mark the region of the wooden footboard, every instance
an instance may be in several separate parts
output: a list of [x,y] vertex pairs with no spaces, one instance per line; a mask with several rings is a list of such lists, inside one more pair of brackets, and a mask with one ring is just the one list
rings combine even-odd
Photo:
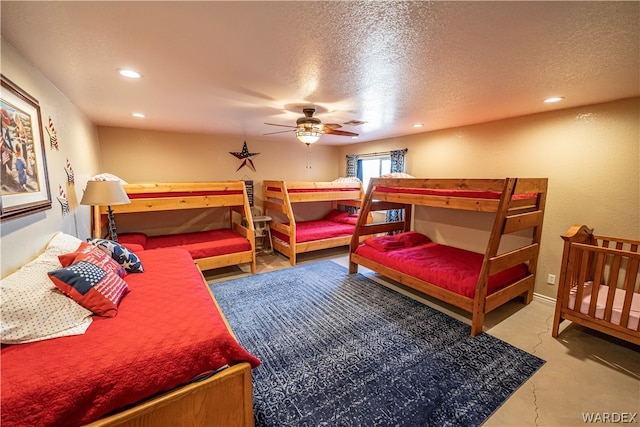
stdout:
[[564,246],[552,336],[558,338],[560,324],[564,319],[636,344],[640,344],[640,324],[638,317],[640,310],[640,254],[638,250],[640,241],[628,239],[594,235],[592,229],[584,225],[574,225],[566,233],[561,236],[564,241]]
[[254,426],[251,374],[251,366],[247,363],[242,363],[228,368],[205,380],[189,384],[141,403],[123,411],[103,418],[87,425],[93,427],[129,426],[134,427],[178,426],[227,427],[247,427]]

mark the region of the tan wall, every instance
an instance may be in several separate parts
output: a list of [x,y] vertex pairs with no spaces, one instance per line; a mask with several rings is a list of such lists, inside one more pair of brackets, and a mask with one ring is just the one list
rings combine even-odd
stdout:
[[[61,205],[56,198],[59,186],[63,188],[70,202],[79,201],[88,178],[100,170],[99,162],[98,139],[96,128],[62,93],[36,69],[31,66],[9,43],[2,39],[1,52],[2,74],[8,78],[37,100],[40,106],[43,126],[48,125],[48,117],[51,116],[58,136],[59,149],[53,149],[48,141],[48,134],[44,130],[45,144],[45,155],[48,168],[49,182],[52,198],[52,209],[24,217],[1,222],[0,228],[1,277],[13,272],[21,265],[38,255],[56,232],[61,231],[85,239],[90,233],[89,207],[73,205],[71,214],[63,215]],[[64,168],[68,158],[75,173],[75,185],[67,186],[67,175]]]
[[107,127],[98,127],[104,171],[112,173],[130,182],[153,182],[162,181],[169,182],[239,180],[253,180],[256,191],[260,188],[264,179],[307,180],[312,181],[333,180],[339,176],[338,152],[332,147],[316,145],[307,146],[294,140],[281,141],[274,137],[261,139],[247,138],[248,152],[259,154],[250,158],[255,166],[256,172],[246,166],[237,170],[243,163],[229,152],[242,152],[244,139],[212,135],[182,133]]
[[[559,275],[563,241],[559,236],[575,223],[588,224],[601,234],[640,239],[640,97],[620,101],[583,107],[392,139],[340,147],[342,168],[346,167],[345,155],[408,148],[406,159],[406,171],[415,176],[426,177],[503,178],[508,176],[549,178],[549,188],[536,290],[539,294],[556,297],[556,287],[546,284],[547,274]],[[423,208],[416,215],[416,228],[435,240],[483,252],[491,219],[482,214],[466,213]]]

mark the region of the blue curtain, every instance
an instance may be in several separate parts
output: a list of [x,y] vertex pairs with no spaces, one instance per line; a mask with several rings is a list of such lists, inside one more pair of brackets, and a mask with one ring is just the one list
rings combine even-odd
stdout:
[[353,155],[348,155],[346,156],[347,160],[347,164],[346,177],[356,177],[357,175],[357,161],[358,155],[352,154]]
[[[399,150],[390,151],[390,162],[391,160],[390,171],[391,173],[398,172],[405,172],[405,156],[407,149]],[[386,214],[386,222],[392,222],[399,221],[403,220],[403,210],[392,209],[394,210],[388,210]],[[391,234],[396,234],[392,232]]]
[[[346,177],[357,177],[357,165],[358,155],[354,154],[348,156],[347,154]],[[356,214],[358,210],[356,207],[347,206],[345,210],[351,214]]]

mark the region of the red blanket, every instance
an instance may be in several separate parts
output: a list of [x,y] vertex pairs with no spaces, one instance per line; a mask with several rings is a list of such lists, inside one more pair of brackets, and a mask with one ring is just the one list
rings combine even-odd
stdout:
[[[313,220],[296,222],[296,243],[300,243],[336,237],[350,236],[354,233],[355,226],[347,223],[337,222],[322,219],[320,220]],[[289,237],[286,235],[276,230],[272,230],[272,235],[289,244]]]
[[1,426],[53,426],[85,424],[113,411],[185,383],[206,372],[247,360],[254,368],[261,362],[237,343],[229,332],[188,252],[180,249],[141,251],[138,255],[146,272],[128,274],[125,278],[131,290],[121,301],[117,316],[112,318],[97,317],[84,335],[66,337],[25,344],[3,346],[1,352]]
[[[378,186],[375,191],[390,193],[401,193],[436,196],[468,198],[493,199],[501,199],[502,193],[498,191],[457,190],[453,189],[449,190],[422,188],[396,187]],[[537,195],[534,193],[524,193],[522,194],[516,194],[511,197],[515,200],[531,199]]]
[[191,254],[193,259],[198,259],[215,256],[247,251],[251,251],[251,243],[246,238],[234,231],[229,229],[221,229],[198,232],[177,234],[161,236],[148,236],[144,237],[144,242],[140,241],[141,233],[123,234],[119,235],[119,242],[123,244],[133,243],[140,244],[146,249],[151,249],[175,247],[186,249]]
[[[388,250],[378,250],[368,244],[362,244],[356,249],[357,254],[401,272],[467,297],[474,298],[475,290],[483,259],[483,255],[478,253],[431,242],[411,247],[393,248],[387,244]],[[521,264],[506,270],[495,274],[489,277],[487,294],[489,294],[527,275],[527,268],[525,264]]]
[[[320,188],[313,187],[309,188],[305,188],[287,189],[287,193],[304,193],[327,192],[348,192],[359,191],[359,188],[352,187],[338,188],[331,187],[325,188]],[[276,192],[281,192],[281,188],[277,187],[268,187],[266,190]]]

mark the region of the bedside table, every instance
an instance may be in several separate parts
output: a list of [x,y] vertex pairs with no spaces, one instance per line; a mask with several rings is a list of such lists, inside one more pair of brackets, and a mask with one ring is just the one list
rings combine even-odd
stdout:
[[[259,253],[269,254],[273,253],[273,247],[271,234],[269,224],[272,218],[268,216],[253,216],[253,220],[255,232],[255,237],[256,253],[261,252]],[[266,246],[268,242],[268,250]]]

